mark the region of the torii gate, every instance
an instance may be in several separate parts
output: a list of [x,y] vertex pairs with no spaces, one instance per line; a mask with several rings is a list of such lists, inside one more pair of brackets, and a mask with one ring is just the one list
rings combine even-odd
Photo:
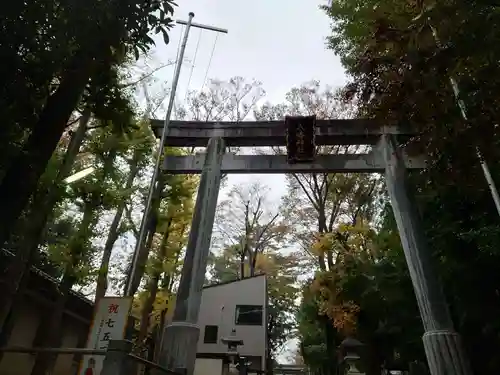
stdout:
[[[193,374],[199,331],[197,323],[218,196],[222,174],[231,173],[311,173],[320,172],[343,173],[353,172],[366,173],[384,173],[389,194],[424,327],[423,343],[432,375],[470,375],[471,371],[459,336],[455,331],[438,276],[433,268],[431,255],[412,196],[406,189],[406,169],[424,168],[423,159],[408,157],[398,145],[398,140],[416,135],[411,131],[395,127],[376,128],[365,120],[317,120],[315,128],[316,145],[372,145],[372,151],[366,154],[317,155],[311,163],[289,164],[285,155],[237,155],[225,153],[225,147],[282,146],[286,144],[286,126],[284,121],[224,122],[171,121],[166,138],[166,146],[185,147],[206,147],[206,154],[183,156],[166,156],[162,171],[172,174],[201,174],[200,182],[172,324],[165,328],[159,361],[161,365]],[[152,120],[152,128],[158,136],[163,126],[163,121]]]

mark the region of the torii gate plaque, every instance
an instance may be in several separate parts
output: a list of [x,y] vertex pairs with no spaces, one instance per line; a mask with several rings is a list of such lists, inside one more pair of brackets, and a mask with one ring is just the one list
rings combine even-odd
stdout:
[[[172,121],[166,140],[166,146],[187,147],[202,147],[207,145],[206,154],[186,156],[166,156],[163,171],[172,174],[202,173],[172,324],[166,327],[163,336],[160,358],[160,364],[170,368],[185,371],[187,375],[193,375],[199,331],[197,323],[219,188],[222,174],[227,173],[311,173],[320,172],[345,173],[349,172],[384,173],[392,205],[425,331],[423,340],[431,375],[471,375],[471,370],[459,336],[455,331],[439,279],[432,265],[432,260],[413,199],[406,186],[406,169],[421,168],[425,166],[421,159],[407,157],[397,143],[400,138],[414,135],[411,131],[394,127],[375,128],[364,120],[316,120],[315,139],[317,145],[372,145],[372,151],[366,154],[317,155],[312,162],[289,164],[285,155],[241,155],[225,154],[226,147],[265,146],[284,146],[286,142],[286,129],[284,121],[252,122],[204,122]],[[163,123],[152,119],[152,128],[158,132]]]

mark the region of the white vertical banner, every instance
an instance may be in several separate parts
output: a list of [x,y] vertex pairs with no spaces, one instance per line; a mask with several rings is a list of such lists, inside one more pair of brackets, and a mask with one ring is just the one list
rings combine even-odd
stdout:
[[[110,340],[120,340],[124,338],[127,322],[133,299],[132,297],[104,297],[98,302],[87,341],[86,348],[93,349],[107,349]],[[79,375],[100,375],[103,365],[104,355],[84,355],[80,367]]]

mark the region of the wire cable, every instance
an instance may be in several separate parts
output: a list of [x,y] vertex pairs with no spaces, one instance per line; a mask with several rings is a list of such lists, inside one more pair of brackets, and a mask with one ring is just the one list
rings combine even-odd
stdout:
[[189,92],[190,83],[192,78],[195,66],[197,55],[200,44],[202,34],[202,30],[200,27],[198,39],[193,59],[189,77],[187,85],[185,94],[184,101],[186,101],[188,96]]
[[218,39],[219,34],[217,32],[215,39],[211,53],[207,68],[203,82],[203,84],[200,91],[203,91],[204,87],[205,87],[208,75],[211,65],[214,54]]

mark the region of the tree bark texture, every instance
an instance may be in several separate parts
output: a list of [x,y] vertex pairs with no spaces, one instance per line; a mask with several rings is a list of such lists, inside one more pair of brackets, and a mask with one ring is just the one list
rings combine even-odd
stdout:
[[156,231],[158,216],[157,214],[159,209],[162,196],[162,192],[164,187],[163,177],[161,172],[158,177],[158,180],[154,194],[152,203],[149,214],[147,213],[149,217],[148,222],[148,235],[144,245],[140,244],[139,252],[137,260],[137,264],[136,271],[134,275],[129,274],[127,277],[132,278],[132,286],[130,295],[134,295],[137,291],[140,285],[140,282],[144,273],[152,242],[153,236]]
[[[112,253],[113,247],[119,236],[119,226],[126,206],[126,202],[124,199],[119,205],[116,212],[110,227],[107,239],[104,248],[99,271],[96,288],[95,305],[103,297],[105,296],[108,284],[107,280],[109,264]],[[139,169],[137,160],[135,157],[131,165],[129,175],[125,184],[125,192],[131,188]]]
[[5,278],[6,283],[0,296],[0,327],[4,326],[7,317],[15,304],[14,297],[18,292],[22,297],[24,286],[29,276],[28,270],[32,262],[49,217],[57,201],[59,194],[59,190],[58,185],[69,175],[85,135],[86,128],[90,118],[90,110],[85,110],[83,114],[78,128],[72,137],[58,174],[53,185],[50,189],[42,191],[34,197],[33,203],[27,223],[28,226],[25,238],[8,268]]
[[17,220],[25,208],[41,177],[65,129],[66,125],[80,98],[92,74],[93,62],[86,52],[82,51],[74,56],[68,67],[63,74],[58,89],[49,98],[37,122],[22,151],[7,171],[0,186],[0,205],[2,209],[0,213],[0,246],[4,246],[9,238]]

